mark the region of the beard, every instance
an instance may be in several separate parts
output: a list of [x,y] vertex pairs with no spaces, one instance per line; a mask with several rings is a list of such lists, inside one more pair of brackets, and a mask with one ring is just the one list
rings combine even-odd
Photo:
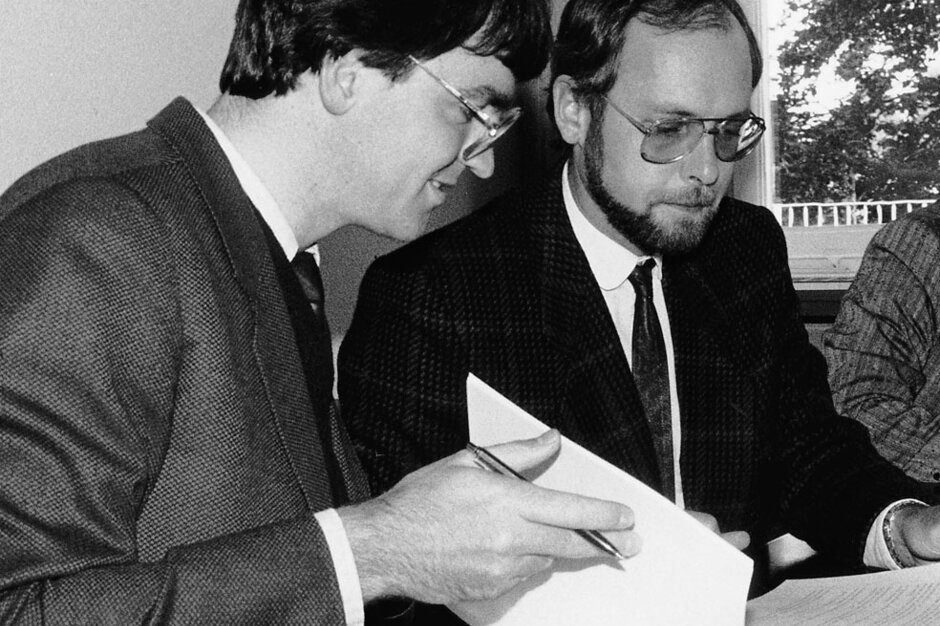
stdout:
[[[700,244],[718,210],[716,194],[707,187],[699,186],[684,192],[663,193],[648,202],[642,209],[625,205],[613,196],[603,181],[604,152],[601,128],[603,120],[592,120],[585,143],[585,174],[586,190],[603,212],[612,226],[629,241],[647,254],[671,255],[689,252]],[[677,216],[675,211],[668,210],[667,217],[655,206],[661,203],[683,205],[696,208],[694,212],[685,212]]]

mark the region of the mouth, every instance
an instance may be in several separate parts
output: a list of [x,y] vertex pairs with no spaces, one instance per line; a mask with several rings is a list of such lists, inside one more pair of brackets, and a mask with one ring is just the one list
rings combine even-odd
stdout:
[[453,188],[456,185],[453,183],[449,183],[435,178],[433,178],[428,181],[432,186],[445,192]]
[[704,188],[697,188],[689,190],[678,191],[671,193],[665,193],[658,198],[660,204],[686,212],[691,212],[698,213],[711,211],[717,203],[718,198],[712,190]]
[[438,204],[443,202],[446,198],[447,195],[456,185],[434,178],[428,180],[427,184],[434,194],[439,197]]
[[708,211],[711,209],[711,205],[707,204],[691,204],[668,202],[659,203],[661,206],[686,213],[700,213]]
[[689,214],[698,214],[709,213],[714,210],[716,203],[716,199],[713,194],[701,193],[676,194],[669,195],[659,198],[658,204],[664,207],[677,211]]

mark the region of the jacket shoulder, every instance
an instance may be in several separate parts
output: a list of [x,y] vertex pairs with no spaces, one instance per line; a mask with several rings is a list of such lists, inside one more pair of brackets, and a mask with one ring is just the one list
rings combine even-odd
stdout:
[[884,225],[873,237],[873,241],[888,247],[899,247],[919,246],[926,242],[932,241],[934,246],[940,246],[940,201],[924,208],[916,210]]
[[141,130],[130,134],[85,144],[53,158],[29,171],[19,179],[0,196],[0,217],[39,196],[54,193],[58,189],[79,189],[85,187],[100,187],[105,179],[111,179],[131,171],[171,161],[174,157],[165,147],[159,137],[147,130]]
[[737,260],[750,263],[758,263],[762,261],[772,261],[778,263],[786,260],[786,244],[782,228],[771,211],[765,207],[730,198],[726,198],[722,203],[718,213],[709,231],[698,250],[693,254],[700,258],[718,258],[719,262],[732,263]]
[[506,251],[512,247],[523,248],[529,240],[532,226],[522,215],[522,207],[532,201],[521,188],[513,188],[473,212],[446,225],[377,259],[374,265],[382,268],[409,271],[424,268],[504,260]]

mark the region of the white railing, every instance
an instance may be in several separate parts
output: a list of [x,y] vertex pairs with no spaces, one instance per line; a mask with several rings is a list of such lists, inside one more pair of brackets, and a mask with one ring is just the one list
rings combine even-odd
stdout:
[[896,200],[894,201],[871,201],[812,203],[774,203],[771,208],[781,225],[787,227],[832,226],[841,226],[867,224],[882,224],[896,220],[898,216],[932,204],[936,200]]

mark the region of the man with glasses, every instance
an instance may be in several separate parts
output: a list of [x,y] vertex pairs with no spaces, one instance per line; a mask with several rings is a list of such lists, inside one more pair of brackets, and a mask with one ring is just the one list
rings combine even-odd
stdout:
[[[351,223],[400,239],[415,238],[465,169],[485,178],[493,172],[492,143],[519,114],[512,106],[515,82],[537,76],[546,63],[550,39],[548,12],[542,0],[308,0],[242,0],[217,102],[205,113],[180,98],[161,112],[141,132],[81,147],[34,170],[0,197],[0,465],[0,622],[17,623],[361,624],[378,599],[401,596],[436,603],[488,597],[549,566],[553,559],[605,556],[572,530],[601,529],[625,556],[636,553],[630,509],[620,504],[552,492],[479,469],[465,451],[412,474],[378,499],[366,501],[367,485],[332,399],[332,360],[316,260],[308,250],[331,231]],[[520,468],[543,462],[559,449],[557,432],[538,439],[508,444],[495,452]]]
[[[352,436],[376,490],[385,489],[406,472],[462,447],[467,441],[465,381],[470,371],[542,421],[655,488],[738,545],[761,545],[778,532],[793,532],[819,550],[857,566],[898,567],[940,555],[927,533],[938,513],[906,497],[917,494],[916,486],[877,455],[859,425],[833,412],[822,356],[809,345],[792,286],[782,232],[769,211],[727,197],[734,162],[746,156],[760,139],[765,123],[751,112],[748,103],[761,72],[761,55],[742,11],[733,0],[571,0],[563,12],[552,59],[551,113],[570,154],[561,172],[505,195],[472,215],[374,262],[364,278],[354,319],[340,352],[339,390]],[[636,520],[651,529],[655,520]]]
[[474,103],[458,89],[432,71],[429,67],[412,56],[408,56],[410,60],[419,68],[440,84],[447,91],[456,98],[466,109],[468,122],[475,118],[481,125],[483,132],[464,149],[461,155],[462,160],[468,163],[489,150],[493,143],[497,140],[518,120],[522,113],[521,107],[515,106],[510,106],[505,97],[493,98],[492,94],[488,94],[485,110]]

